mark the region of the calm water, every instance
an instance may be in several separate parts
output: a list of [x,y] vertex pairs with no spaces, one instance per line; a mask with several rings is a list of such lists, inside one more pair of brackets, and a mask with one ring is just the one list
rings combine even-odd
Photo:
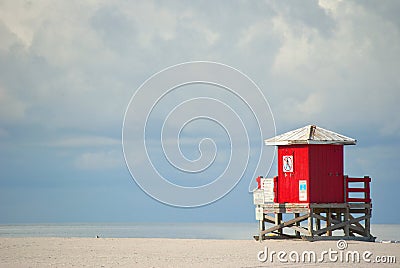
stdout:
[[[98,234],[100,237],[119,238],[187,238],[210,239],[238,239],[243,240],[252,239],[252,236],[257,233],[258,229],[257,222],[252,223],[123,223],[119,224],[115,223],[95,224],[97,223],[77,224],[40,224],[0,225],[0,237],[94,237]],[[371,224],[371,233],[377,237],[377,241],[384,240],[400,240],[400,224],[393,224],[389,225],[383,224]]]

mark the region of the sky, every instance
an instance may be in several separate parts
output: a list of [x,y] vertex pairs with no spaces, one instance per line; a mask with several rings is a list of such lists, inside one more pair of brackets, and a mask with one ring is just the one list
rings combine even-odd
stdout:
[[[133,179],[126,165],[122,148],[122,128],[125,112],[132,97],[149,77],[170,66],[191,61],[211,61],[231,66],[245,74],[256,83],[269,103],[278,134],[313,123],[358,140],[357,145],[345,147],[345,174],[357,177],[368,175],[372,177],[373,223],[400,223],[400,215],[392,212],[400,189],[399,172],[400,126],[398,102],[400,98],[400,3],[396,1],[313,1],[102,1],[9,1],[0,2],[0,223],[97,222],[255,222],[254,207],[248,189],[257,152],[251,155],[249,167],[235,188],[222,198],[210,204],[194,208],[181,208],[163,204],[146,194]],[[182,152],[191,160],[199,157],[198,142],[205,137],[215,138],[220,153],[210,176],[223,171],[229,150],[224,129],[207,121],[193,124],[181,133]],[[187,99],[206,95],[223,99],[245,117],[249,113],[239,100],[210,85],[195,85],[190,89],[178,91],[167,99],[148,127],[149,143],[158,137],[164,114]],[[155,162],[165,160],[156,149],[152,154]],[[158,164],[165,175],[174,172],[164,164]],[[215,147],[206,144],[203,152],[214,151]],[[202,176],[200,183],[210,182],[210,178]],[[188,111],[201,111],[195,104]],[[255,144],[271,136],[257,138]],[[274,176],[274,165],[270,173],[261,175]],[[185,178],[178,178],[176,183],[184,183]],[[270,162],[260,164],[269,168]]]

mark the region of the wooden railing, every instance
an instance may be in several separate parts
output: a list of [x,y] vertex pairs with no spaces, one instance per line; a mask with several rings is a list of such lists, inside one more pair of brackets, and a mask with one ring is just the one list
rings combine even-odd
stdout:
[[[351,178],[347,176],[344,176],[345,194],[345,202],[350,202],[367,203],[371,203],[370,192],[370,185],[371,179],[368,175],[362,178]],[[349,193],[364,193],[364,198],[359,198],[349,197]],[[350,184],[352,183],[363,183],[363,187],[350,187],[351,185]]]

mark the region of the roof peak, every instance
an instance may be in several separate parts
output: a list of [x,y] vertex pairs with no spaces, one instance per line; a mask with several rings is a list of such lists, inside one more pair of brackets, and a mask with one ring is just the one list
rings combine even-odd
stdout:
[[314,125],[311,124],[282,134],[268,139],[264,141],[266,145],[280,145],[303,144],[333,144],[352,145],[356,144],[356,140],[354,139]]

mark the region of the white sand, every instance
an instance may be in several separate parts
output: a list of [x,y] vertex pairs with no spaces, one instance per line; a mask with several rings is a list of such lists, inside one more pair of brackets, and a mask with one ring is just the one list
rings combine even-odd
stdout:
[[[329,257],[325,255],[325,263],[281,263],[275,254],[272,264],[269,259],[264,263],[257,260],[257,253],[267,247],[269,251],[285,251],[288,255],[292,250],[300,254],[305,251],[315,251],[318,259],[322,251],[331,249],[338,251],[336,242],[332,241],[306,242],[307,241],[269,240],[261,243],[250,240],[208,240],[186,239],[175,239],[101,238],[0,238],[0,267],[44,267],[49,266],[62,267],[82,266],[97,267],[238,267],[256,267],[281,265],[293,267],[311,266],[342,267],[350,265],[339,261],[337,263],[329,262]],[[348,241],[348,247],[342,252],[351,251],[357,251],[361,254],[367,250],[372,252],[371,261],[377,256],[395,256],[398,264],[386,264],[385,267],[397,267],[400,262],[400,244],[387,244],[364,242]],[[352,267],[366,267],[375,266],[360,260],[359,264],[351,264]],[[288,256],[284,258],[289,260]]]

